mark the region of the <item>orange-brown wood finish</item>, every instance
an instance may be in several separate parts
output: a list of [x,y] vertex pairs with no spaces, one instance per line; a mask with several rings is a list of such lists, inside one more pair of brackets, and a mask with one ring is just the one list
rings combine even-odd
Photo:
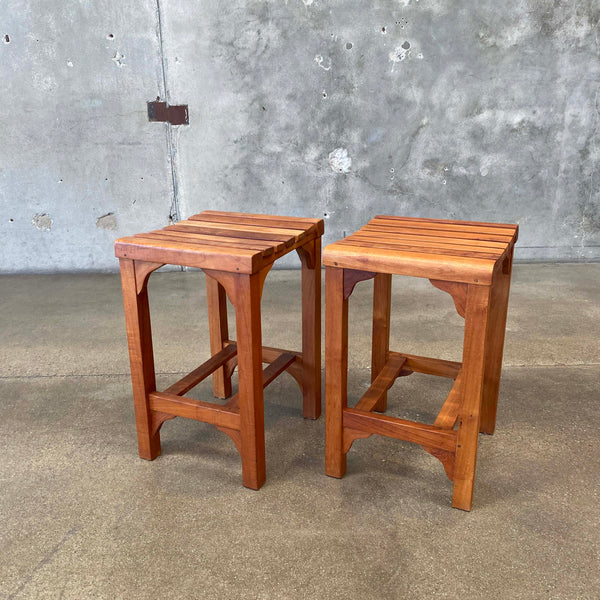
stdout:
[[[217,280],[210,276],[206,276],[206,287],[210,342],[211,353],[214,355],[223,349],[229,337],[228,327],[227,306],[227,299],[225,290]],[[213,373],[213,392],[216,397],[221,398],[227,398],[232,394],[231,377],[225,365]]]
[[321,261],[321,243],[319,239],[297,249],[302,265],[302,363],[303,417],[317,420],[321,413],[321,273],[320,269]]
[[[303,415],[309,418],[318,418],[321,410],[320,327],[320,280],[322,220],[212,211],[206,211],[164,229],[120,239],[115,243],[115,252],[120,261],[139,449],[140,456],[151,461],[160,454],[160,428],[164,422],[177,416],[212,424],[232,439],[241,456],[243,485],[258,490],[266,479],[265,463],[263,388],[286,370],[299,382],[303,395]],[[211,358],[162,392],[156,390],[147,285],[149,275],[164,263],[200,267],[206,275]],[[276,259],[296,249],[302,261],[302,352],[263,347],[261,333],[261,297],[266,276]],[[239,373],[239,391],[224,405],[187,398],[184,394],[212,374],[214,396],[228,399],[232,393],[231,374],[237,364]],[[227,298],[232,303],[236,316],[237,342],[229,339],[227,315]],[[269,364],[263,372],[262,363]]]
[[[357,232],[327,247],[323,255],[326,274],[326,474],[342,478],[346,468],[346,455],[355,440],[376,434],[417,443],[440,461],[453,485],[452,507],[469,511],[472,505],[479,432],[494,433],[513,252],[518,230],[516,225],[378,216]],[[395,352],[389,349],[391,274],[414,276],[430,279],[433,285],[451,295],[458,313],[466,319],[462,362],[456,362]],[[372,359],[372,385],[352,409],[347,406],[348,326],[348,299],[357,282],[374,277]],[[433,425],[414,422],[374,413],[385,411],[387,391],[397,377],[416,372],[452,378],[455,382]]]

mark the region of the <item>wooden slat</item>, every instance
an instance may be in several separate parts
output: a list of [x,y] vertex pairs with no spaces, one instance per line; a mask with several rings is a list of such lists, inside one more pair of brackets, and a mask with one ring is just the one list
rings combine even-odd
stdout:
[[115,253],[118,258],[125,258],[170,264],[176,264],[194,267],[251,274],[258,271],[264,263],[260,252],[247,249],[238,248],[200,247],[196,250],[188,244],[169,241],[161,241],[155,238],[146,239],[139,237],[120,238],[115,243]]
[[415,252],[403,252],[387,249],[373,248],[367,249],[358,246],[346,245],[337,242],[326,247],[323,257],[323,264],[329,266],[404,275],[487,285],[491,284],[495,261],[482,259],[474,257],[469,258],[448,255],[444,256]]
[[485,222],[477,221],[470,221],[432,218],[412,217],[393,215],[377,215],[372,219],[386,219],[402,221],[424,222],[450,224],[457,224],[477,225],[500,228],[503,229],[514,229],[518,227],[517,225],[508,223]]
[[[238,244],[250,243],[255,244],[260,244],[262,243],[271,245],[275,250],[275,252],[279,252],[294,245],[294,241],[292,238],[287,238],[283,241],[279,240],[265,239],[260,239],[256,237],[249,237],[247,233],[236,231],[230,231],[218,233],[214,230],[202,230],[196,226],[186,226],[183,221],[169,227],[175,231],[188,234],[201,239],[227,240],[237,240]],[[230,245],[229,242],[222,244],[225,246]]]
[[407,358],[405,368],[415,372],[439,376],[456,379],[462,367],[463,363],[421,356],[402,353],[390,352],[390,356],[398,354],[398,355]]
[[173,235],[182,239],[188,239],[200,242],[212,242],[220,244],[224,247],[230,246],[239,247],[248,247],[266,249],[271,248],[277,251],[285,247],[283,243],[266,240],[249,239],[232,236],[224,236],[209,234],[200,234],[195,231],[183,227],[181,228],[176,224],[150,233],[161,233],[169,235]]
[[235,345],[228,345],[220,351],[215,354],[208,360],[187,375],[165,390],[165,393],[179,396],[185,393],[197,385],[203,380],[210,375],[230,359],[234,357],[237,353],[237,349]]
[[460,406],[461,394],[460,385],[461,387],[461,374],[459,373],[444,404],[441,409],[434,423],[434,426],[444,429],[452,429],[457,421]]
[[479,232],[451,231],[444,231],[433,229],[425,225],[421,226],[416,226],[404,227],[400,225],[382,224],[376,224],[371,221],[366,225],[357,231],[368,230],[377,231],[381,233],[422,236],[433,236],[437,238],[466,239],[494,241],[506,244],[510,243],[514,239],[514,235]]
[[471,255],[478,254],[484,256],[490,256],[496,259],[502,255],[507,246],[505,244],[500,247],[488,247],[475,245],[452,243],[448,243],[441,241],[429,241],[424,239],[420,240],[419,239],[405,240],[399,237],[389,236],[382,236],[375,234],[357,232],[341,241],[348,243],[362,243],[374,245],[376,244],[381,247],[400,248],[409,248],[413,251],[418,250],[425,252],[429,252],[443,254],[450,252],[459,252],[462,254]]
[[234,244],[224,244],[217,240],[204,239],[197,239],[197,236],[187,234],[183,234],[175,232],[158,231],[154,231],[147,234],[138,234],[135,236],[143,240],[148,238],[188,244],[193,248],[205,247],[209,248],[211,247],[226,248],[230,247],[248,249],[259,253],[264,257],[272,255],[275,249],[267,243],[265,248],[265,244],[252,243],[251,241]]
[[501,254],[486,253],[469,250],[456,250],[441,248],[430,247],[426,245],[411,245],[393,244],[377,240],[369,241],[365,241],[354,238],[351,236],[335,243],[343,247],[352,246],[359,248],[368,248],[395,251],[396,252],[413,253],[431,256],[430,260],[436,260],[436,257],[456,257],[475,258],[494,262],[500,258]]
[[453,452],[456,448],[456,432],[442,429],[436,427],[374,413],[362,411],[356,409],[346,408],[343,412],[343,423],[344,427],[412,442],[432,448]]
[[273,227],[310,233],[316,229],[316,223],[296,222],[293,218],[277,217],[262,217],[258,215],[251,220],[246,217],[236,217],[230,213],[214,214],[202,213],[191,216],[190,220],[206,221],[224,224],[248,224],[260,226]]
[[293,234],[282,234],[269,232],[265,229],[261,231],[254,229],[219,227],[215,224],[209,224],[212,226],[207,226],[207,224],[188,220],[178,222],[178,226],[185,226],[193,229],[198,233],[208,235],[216,235],[234,237],[257,240],[278,241],[290,246],[297,242],[297,237]]
[[509,225],[485,223],[444,220],[426,219],[384,216],[377,216],[368,223],[370,224],[384,224],[388,223],[392,225],[399,224],[405,227],[410,227],[414,225],[421,227],[426,226],[434,230],[481,232],[492,233],[500,233],[508,235],[514,235],[517,230],[517,225]]
[[[263,389],[269,385],[272,381],[292,364],[296,359],[296,355],[293,353],[283,353],[263,370]],[[239,394],[235,393],[224,406],[231,410],[237,409],[239,406]]]
[[358,410],[367,411],[372,411],[377,404],[380,398],[390,389],[406,362],[406,357],[395,353],[390,356],[388,361],[366,392],[359,401],[354,408]]
[[260,237],[266,234],[280,236],[283,240],[292,237],[298,240],[307,236],[306,232],[302,230],[273,227],[244,223],[246,222],[234,223],[229,223],[225,224],[208,221],[196,218],[194,219],[181,221],[182,224],[197,226],[204,228],[230,231],[239,231],[246,232],[255,236],[259,239],[266,239]]
[[149,396],[149,401],[151,410],[173,415],[192,419],[212,424],[219,427],[223,427],[236,430],[240,430],[240,413],[215,404],[199,401],[193,399],[164,392],[152,392]]
[[382,239],[393,241],[406,241],[415,243],[428,242],[433,242],[444,245],[459,246],[473,246],[477,248],[494,249],[499,249],[503,250],[507,247],[507,242],[503,240],[492,240],[478,239],[472,236],[466,237],[441,237],[437,235],[433,235],[429,230],[422,234],[418,233],[410,233],[394,231],[390,231],[378,227],[366,226],[349,236],[351,237],[358,236],[375,237]]

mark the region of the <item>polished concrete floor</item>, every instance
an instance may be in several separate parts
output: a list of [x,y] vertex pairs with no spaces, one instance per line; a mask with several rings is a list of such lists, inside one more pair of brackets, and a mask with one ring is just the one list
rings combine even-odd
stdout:
[[[119,280],[116,275],[9,276],[0,279],[0,598],[203,599],[600,599],[600,264],[515,265],[496,435],[481,436],[474,504],[470,514],[450,508],[451,486],[439,462],[416,445],[378,437],[357,441],[349,454],[347,475],[341,481],[324,476],[324,420],[305,421],[300,417],[301,392],[286,373],[265,390],[267,482],[258,493],[242,488],[239,457],[230,439],[211,426],[176,418],[162,428],[163,455],[151,463],[138,459]],[[197,366],[208,354],[204,279],[198,271],[153,274],[149,285],[160,387]],[[422,280],[395,278],[391,349],[459,360],[463,325],[449,297]],[[263,341],[270,346],[299,348],[299,271],[274,271],[268,277],[263,300]],[[350,397],[354,402],[369,385],[370,282],[359,283],[350,301]],[[416,374],[399,380],[390,392],[390,414],[432,422],[448,389],[448,381]],[[208,382],[197,387],[198,397],[212,398]]]

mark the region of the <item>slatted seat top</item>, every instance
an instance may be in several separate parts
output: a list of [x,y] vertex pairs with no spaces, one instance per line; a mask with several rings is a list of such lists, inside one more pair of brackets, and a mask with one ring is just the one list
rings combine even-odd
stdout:
[[468,283],[491,284],[494,269],[499,268],[517,240],[518,225],[415,218],[380,215],[351,235],[326,247],[323,256],[324,265],[375,272],[382,272]]
[[322,235],[324,229],[323,220],[319,219],[216,211],[207,210],[162,229],[118,239],[115,243],[115,256],[131,259],[240,273],[254,273],[291,251]]

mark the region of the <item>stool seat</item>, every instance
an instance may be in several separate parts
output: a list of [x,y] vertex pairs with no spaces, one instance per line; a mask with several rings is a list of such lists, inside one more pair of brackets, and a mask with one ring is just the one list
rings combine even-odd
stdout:
[[115,255],[120,258],[175,264],[198,268],[251,274],[259,271],[284,255],[323,234],[323,221],[318,219],[236,213],[207,210],[162,229],[118,239],[115,243]]
[[[355,440],[376,434],[416,443],[441,461],[448,477],[453,481],[453,507],[471,510],[479,432],[494,433],[513,252],[518,232],[518,225],[388,216],[377,216],[356,232],[326,247],[323,258],[326,276],[326,474],[342,478],[346,469],[346,455]],[[426,278],[437,288],[451,295],[457,311],[465,320],[465,329],[462,361],[458,362],[389,351],[392,274]],[[374,278],[371,386],[353,408],[347,405],[348,331],[348,300],[357,282]],[[384,415],[387,405],[387,392],[397,378],[410,375],[417,372],[454,379],[454,384],[434,423],[426,424]]]
[[[241,455],[243,485],[253,489],[259,489],[266,479],[265,461],[263,389],[285,370],[297,380],[303,392],[303,417],[317,419],[321,410],[320,327],[321,241],[324,225],[321,219],[251,214],[208,210],[164,228],[119,239],[115,242],[115,252],[120,264],[130,359],[139,453],[142,458],[153,460],[161,453],[160,430],[165,421],[179,416],[212,424],[232,439]],[[165,264],[201,268],[206,275],[206,282],[211,358],[161,392],[156,389],[147,283],[150,274]],[[276,260],[293,250],[297,251],[302,264],[302,352],[262,346],[261,297],[266,276]],[[200,401],[184,395],[210,375],[213,379],[213,392],[216,397],[229,400],[224,404]],[[235,308],[237,340],[229,339],[227,315],[227,298]],[[231,375],[238,368],[239,391],[232,396]]]
[[493,272],[499,262],[509,254],[516,240],[518,227],[515,225],[415,218],[378,215],[355,233],[326,247],[323,258],[324,265],[337,266],[366,271],[385,271],[389,273],[467,283],[491,284]]

